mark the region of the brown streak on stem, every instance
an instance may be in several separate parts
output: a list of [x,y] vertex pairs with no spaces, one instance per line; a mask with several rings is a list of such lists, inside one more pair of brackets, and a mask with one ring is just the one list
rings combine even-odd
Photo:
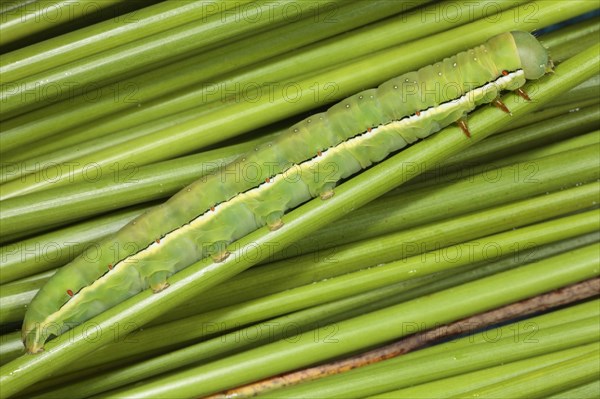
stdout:
[[210,396],[204,399],[225,399],[250,397],[276,389],[336,374],[401,355],[448,337],[475,331],[498,323],[578,301],[600,294],[600,278],[594,278],[569,286],[565,287],[493,310],[475,315],[458,321],[412,335],[391,344],[345,359],[273,377]]

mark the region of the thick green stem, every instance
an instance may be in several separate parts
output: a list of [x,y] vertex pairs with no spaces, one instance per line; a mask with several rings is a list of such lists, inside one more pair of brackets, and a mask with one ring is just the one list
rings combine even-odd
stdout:
[[68,0],[52,1],[42,0],[22,7],[16,8],[2,14],[2,24],[0,24],[0,46],[6,46],[6,45],[32,35],[53,29],[60,25],[67,24],[94,12],[98,12],[103,8],[108,8],[123,1],[124,0],[103,0],[101,3],[94,0],[79,0],[75,2]]

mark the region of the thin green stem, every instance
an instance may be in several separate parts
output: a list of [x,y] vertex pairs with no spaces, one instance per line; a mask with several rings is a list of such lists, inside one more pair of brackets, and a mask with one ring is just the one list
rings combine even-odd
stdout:
[[[510,378],[521,376],[525,373],[532,371],[540,370],[564,360],[572,359],[598,350],[598,343],[593,343],[563,350],[510,363],[503,365],[463,374],[403,389],[388,392],[370,397],[370,399],[428,399],[450,397],[450,395],[463,395],[466,391],[493,383],[500,382],[506,385],[511,383]],[[502,395],[508,397],[507,393]]]
[[124,1],[122,0],[103,0],[101,3],[94,0],[78,0],[76,3],[69,0],[52,1],[46,0],[37,1],[33,4],[18,8],[2,15],[2,24],[0,24],[0,46],[5,46],[8,44],[43,31],[55,28],[59,25],[72,22],[93,12],[97,12],[103,8],[107,8]]
[[145,37],[195,20],[199,18],[206,18],[218,12],[224,12],[237,5],[243,5],[251,0],[231,1],[216,0],[215,7],[208,7],[198,2],[165,2],[154,5],[96,24],[16,50],[3,56],[0,60],[0,72],[3,82],[12,82],[57,66]]
[[590,383],[584,384],[578,387],[564,391],[548,396],[547,395],[547,399],[570,399],[574,398],[585,399],[596,399],[600,390],[600,380],[597,380]]
[[530,398],[544,398],[548,395],[558,391],[573,388],[583,384],[595,381],[600,373],[600,357],[598,348],[593,348],[587,352],[578,356],[562,360],[539,369],[526,372],[509,380],[466,392],[462,393],[457,397],[463,398],[496,397],[500,396],[509,397],[515,397],[519,395]]
[[0,256],[2,260],[0,267],[0,284],[4,285],[13,281],[39,273],[64,265],[91,245],[96,245],[104,237],[113,233],[144,211],[148,207],[137,207],[124,209],[106,216],[102,216],[88,220],[77,225],[67,227],[39,236],[0,247]]
[[[477,146],[468,149],[446,160],[441,167],[462,163],[471,164],[487,162],[513,154],[519,150],[527,150],[542,147],[543,145],[566,139],[594,130],[598,126],[593,123],[600,118],[600,109],[596,106],[592,106],[552,118],[535,124],[512,130],[506,133],[492,136]],[[493,158],[491,154],[497,154]]]
[[574,55],[588,47],[594,44],[595,38],[600,30],[600,17],[595,17],[542,36],[540,40],[547,48],[551,49],[551,55],[554,60],[560,62]]

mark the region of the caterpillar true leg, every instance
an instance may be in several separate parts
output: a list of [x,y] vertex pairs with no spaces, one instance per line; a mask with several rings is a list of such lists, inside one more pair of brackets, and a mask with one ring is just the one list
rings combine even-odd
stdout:
[[518,88],[517,90],[516,88],[516,93],[520,96],[527,101],[531,101],[530,97],[529,96],[522,88]]
[[506,113],[512,116],[512,114],[511,112],[506,105],[502,102],[500,98],[499,97],[492,101],[492,104]]
[[456,122],[463,132],[467,137],[467,138],[471,138],[471,134],[469,130],[466,117],[463,117],[456,121]]

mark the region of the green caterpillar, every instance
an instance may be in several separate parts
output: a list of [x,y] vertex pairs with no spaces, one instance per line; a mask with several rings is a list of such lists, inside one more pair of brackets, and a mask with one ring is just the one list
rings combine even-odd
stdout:
[[[535,38],[527,32],[515,31],[494,36],[484,44],[434,64],[389,80],[377,88],[363,91],[347,98],[323,112],[312,116],[294,125],[275,141],[261,146],[237,161],[236,170],[246,172],[241,174],[221,173],[193,183],[160,206],[134,220],[101,245],[98,255],[93,260],[81,255],[58,271],[38,293],[27,310],[22,331],[22,338],[28,353],[40,352],[49,337],[56,336],[149,287],[158,292],[167,287],[168,276],[209,255],[217,263],[227,257],[226,245],[267,224],[272,229],[281,228],[283,213],[314,197],[330,198],[336,183],[415,141],[424,138],[457,121],[480,104],[496,101],[501,90],[517,90],[529,79],[538,79],[552,68],[547,52]],[[461,124],[468,136],[466,124]]]

